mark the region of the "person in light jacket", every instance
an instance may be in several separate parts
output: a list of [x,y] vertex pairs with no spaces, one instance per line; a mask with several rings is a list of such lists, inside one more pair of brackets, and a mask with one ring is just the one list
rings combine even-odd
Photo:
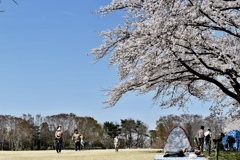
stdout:
[[76,152],[78,149],[80,152],[80,133],[79,135],[77,128],[76,130],[75,128],[74,133],[72,137],[73,142],[74,141],[75,144],[75,148]]
[[55,141],[56,147],[55,145],[56,151],[57,153],[61,153],[62,143],[62,135],[61,126],[58,126],[56,131],[55,134],[55,139],[56,143]]
[[115,138],[114,137],[114,142],[115,152],[118,152],[119,147],[120,143],[118,136],[117,134]]

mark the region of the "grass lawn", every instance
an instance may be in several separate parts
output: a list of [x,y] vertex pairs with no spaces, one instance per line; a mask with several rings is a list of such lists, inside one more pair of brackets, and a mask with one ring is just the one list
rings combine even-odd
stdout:
[[[240,151],[220,151],[219,153],[218,160],[240,160]],[[209,160],[216,160],[216,155],[215,157],[216,153],[215,152],[211,152],[210,156],[209,157],[207,152],[204,152],[204,154],[208,159]]]
[[62,153],[59,154],[55,152],[57,151],[52,150],[44,151],[0,151],[0,160],[154,160],[154,156],[159,153],[156,152],[160,149],[120,149],[119,152],[115,152],[112,148],[108,150],[85,150],[81,151],[69,150],[62,150]]

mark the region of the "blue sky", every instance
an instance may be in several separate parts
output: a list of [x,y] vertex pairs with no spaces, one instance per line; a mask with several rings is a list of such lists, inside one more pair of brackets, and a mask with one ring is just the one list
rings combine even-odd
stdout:
[[[177,108],[164,110],[160,109],[157,105],[153,105],[152,99],[153,93],[145,95],[139,96],[129,93],[122,98],[116,106],[107,109],[103,109],[104,105],[100,103],[107,98],[102,90],[111,88],[118,83],[116,68],[108,66],[109,57],[104,58],[96,64],[92,64],[95,56],[87,56],[91,49],[99,46],[103,39],[96,33],[100,31],[110,29],[123,22],[122,13],[114,13],[102,18],[98,15],[91,13],[100,7],[109,4],[111,0],[83,0],[61,1],[53,0],[49,1],[45,0],[37,1],[28,0],[22,1],[17,1],[19,6],[10,0],[3,0],[0,4],[0,10],[6,10],[0,14],[0,87],[0,114],[7,115],[20,116],[28,113],[33,115],[40,114],[44,116],[52,115],[62,113],[73,113],[79,116],[90,116],[96,119],[100,123],[107,121],[120,122],[120,119],[126,119],[131,118],[135,120],[140,120],[146,123],[150,129],[155,129],[156,123],[160,116],[172,114],[183,114]],[[207,105],[196,102],[193,107],[190,107],[189,114],[202,114],[205,116],[209,114]]]

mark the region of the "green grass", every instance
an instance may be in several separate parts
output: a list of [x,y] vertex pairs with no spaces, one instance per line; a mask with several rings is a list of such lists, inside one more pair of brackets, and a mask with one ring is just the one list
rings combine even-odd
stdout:
[[[240,160],[240,152],[238,151],[220,151],[219,153],[218,160]],[[204,152],[204,154],[208,159],[209,160],[216,160],[216,152],[211,152],[210,156],[209,157],[207,152]]]

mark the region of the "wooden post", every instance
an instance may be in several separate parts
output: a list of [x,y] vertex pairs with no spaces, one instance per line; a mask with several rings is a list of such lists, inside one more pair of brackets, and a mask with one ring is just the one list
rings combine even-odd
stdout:
[[211,151],[211,140],[209,140],[208,149],[208,154],[210,157]]
[[217,140],[216,145],[216,151],[215,156],[216,160],[218,160],[219,150],[219,140]]

